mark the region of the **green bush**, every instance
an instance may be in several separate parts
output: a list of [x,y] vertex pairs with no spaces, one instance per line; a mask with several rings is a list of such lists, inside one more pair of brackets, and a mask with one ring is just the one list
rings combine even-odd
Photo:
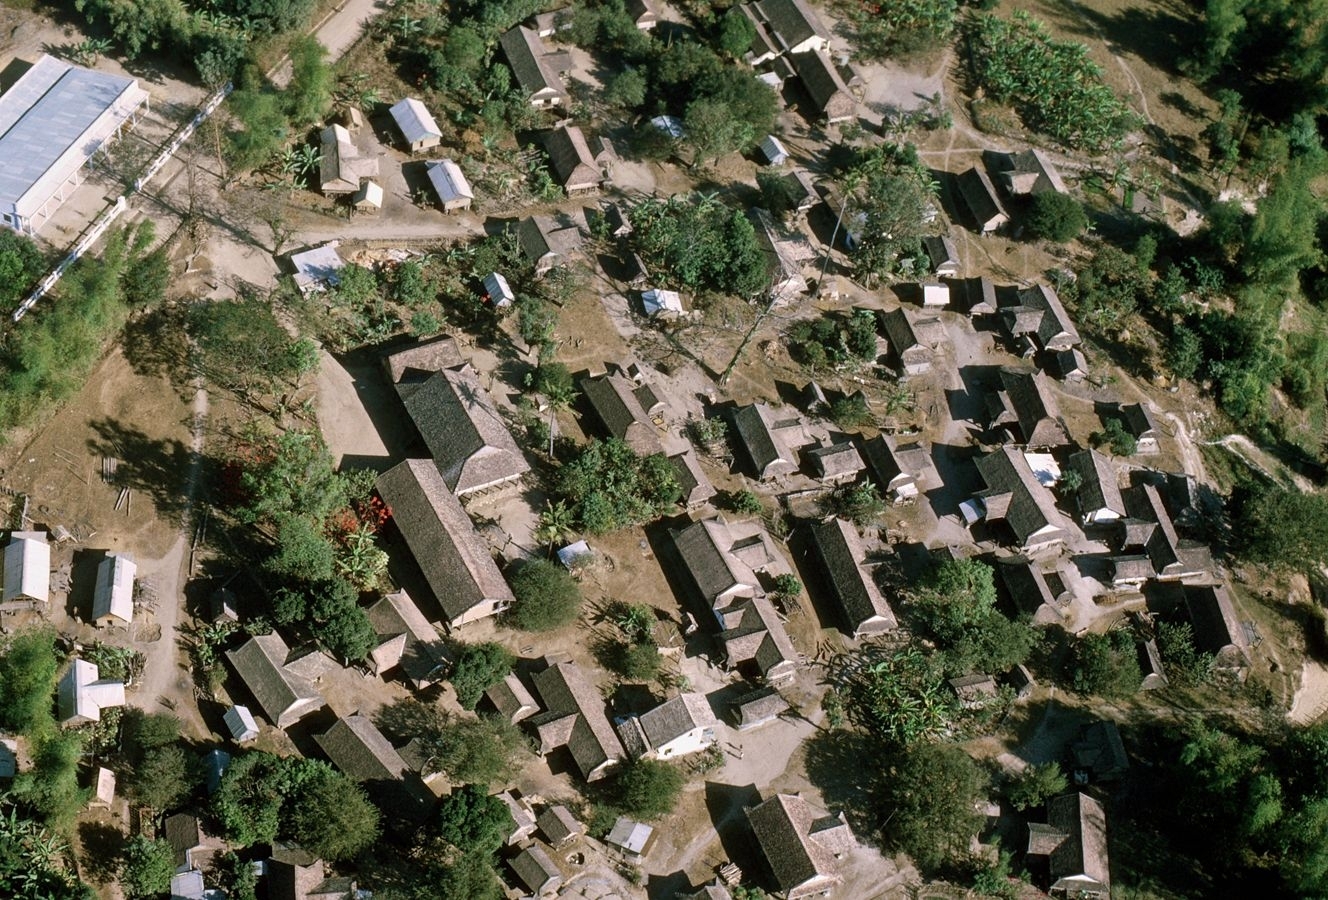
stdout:
[[1066,243],[1080,236],[1088,227],[1088,219],[1082,204],[1069,195],[1053,191],[1047,191],[1033,196],[1024,224],[1031,236],[1059,243]]
[[1142,674],[1139,666],[1134,636],[1127,630],[1117,630],[1107,634],[1086,634],[1075,643],[1072,655],[1071,669],[1073,689],[1077,692],[1111,698],[1119,698],[1131,695],[1138,691],[1142,682]]
[[517,601],[507,616],[512,624],[524,631],[541,632],[553,630],[574,622],[578,616],[582,599],[579,585],[562,565],[542,559],[523,563],[511,578],[511,586]]
[[476,785],[466,785],[444,798],[439,807],[437,820],[441,837],[464,853],[476,852],[494,853],[501,847],[514,828],[514,823],[507,805],[498,797],[489,795],[486,790]]
[[131,837],[124,851],[120,880],[125,896],[131,900],[147,900],[167,893],[175,870],[174,851],[170,844],[163,840],[153,840],[140,834]]
[[504,679],[510,672],[515,659],[501,644],[490,642],[475,644],[467,644],[460,652],[450,678],[460,704],[464,709],[474,709],[486,689]]
[[673,811],[681,795],[684,779],[680,770],[669,764],[655,760],[639,759],[623,766],[617,775],[612,790],[615,803],[627,816],[648,820],[658,819]]

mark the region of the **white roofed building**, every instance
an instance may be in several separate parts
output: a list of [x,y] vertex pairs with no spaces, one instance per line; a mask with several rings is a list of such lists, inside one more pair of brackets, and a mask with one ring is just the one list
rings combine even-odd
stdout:
[[122,681],[100,680],[98,667],[93,663],[80,659],[75,659],[60,681],[58,687],[59,718],[62,725],[77,725],[100,721],[102,709],[118,707],[125,705],[125,687]]
[[389,111],[402,134],[405,143],[411,152],[415,152],[437,146],[441,143],[442,135],[432,115],[420,100],[413,98],[406,98],[391,107]]
[[93,621],[100,627],[131,624],[133,619],[133,597],[136,566],[132,558],[124,554],[108,554],[99,565],[93,596]]
[[338,271],[347,264],[337,251],[338,241],[334,241],[303,252],[290,254],[290,261],[296,270],[293,280],[302,293],[307,293],[323,291],[330,285],[334,287],[339,283]]
[[646,315],[653,317],[657,315],[675,315],[683,313],[683,306],[679,292],[653,288],[642,293],[642,302]]
[[0,98],[0,224],[20,232],[34,234],[82,181],[82,170],[89,160],[117,137],[125,126],[134,124],[141,110],[148,105],[149,95],[134,79],[85,69],[44,54]]
[[30,600],[44,603],[49,600],[50,574],[50,547],[44,532],[12,532],[10,543],[5,547],[3,560],[4,567],[3,593],[0,597],[0,602]]
[[474,198],[473,191],[459,165],[449,158],[430,162],[427,167],[427,174],[444,212],[451,212],[470,208]]
[[238,743],[244,743],[256,739],[259,734],[259,727],[255,718],[246,706],[238,705],[227,709],[223,716],[224,721],[231,734],[232,739]]

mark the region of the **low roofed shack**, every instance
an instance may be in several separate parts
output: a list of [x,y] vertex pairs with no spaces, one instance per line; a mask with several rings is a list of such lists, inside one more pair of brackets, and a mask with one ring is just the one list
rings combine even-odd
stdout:
[[466,363],[456,339],[450,336],[444,336],[433,339],[418,342],[383,356],[383,363],[391,382],[397,386],[398,393],[404,397],[408,392],[401,386],[421,383],[440,370],[463,368]]
[[338,719],[325,733],[315,736],[319,746],[337,768],[347,776],[358,782],[389,781],[402,778],[411,768],[367,716],[358,714]]
[[1009,216],[998,196],[995,189],[985,171],[977,167],[969,169],[958,176],[957,185],[960,195],[971,214],[978,231],[983,234],[992,233],[1004,226],[1009,220]]
[[352,194],[360,189],[362,180],[377,177],[379,173],[378,159],[362,156],[349,131],[341,125],[333,124],[324,129],[320,134],[320,190],[326,195],[332,196]]
[[960,268],[960,262],[958,252],[954,241],[948,236],[925,236],[922,241],[931,265],[932,272],[939,277],[945,278],[957,276]]
[[856,529],[850,522],[837,518],[827,522],[814,522],[809,526],[813,547],[822,567],[829,593],[834,602],[845,633],[855,638],[887,632],[897,628],[897,620],[865,564],[865,550]]
[[767,686],[735,699],[732,706],[733,718],[738,729],[743,731],[759,727],[776,719],[790,708],[789,702],[773,686]]
[[921,442],[900,443],[895,435],[881,434],[864,442],[862,454],[872,475],[886,492],[897,499],[907,499],[942,486],[941,478],[932,460],[929,446]]
[[98,626],[127,625],[133,623],[133,600],[136,565],[126,554],[110,554],[99,563],[93,595],[93,620]]
[[223,720],[229,731],[233,740],[238,743],[244,743],[256,739],[260,733],[258,724],[247,707],[240,705],[228,707],[223,716]]
[[1127,515],[1116,472],[1106,456],[1090,448],[1073,454],[1067,460],[1066,469],[1078,473],[1080,485],[1075,493],[1081,516],[1085,524],[1097,524],[1122,518]]
[[83,179],[82,168],[120,134],[126,126],[132,126],[150,98],[135,79],[85,69],[44,54],[0,96],[0,198],[0,224],[27,234],[35,234]]
[[535,844],[523,850],[516,856],[510,860],[509,864],[520,880],[533,895],[540,896],[556,892],[563,882],[562,874],[552,859],[542,846]]
[[426,168],[427,175],[442,208],[446,212],[469,209],[474,201],[474,193],[459,165],[449,158],[429,162]]
[[857,102],[845,83],[834,62],[825,51],[796,53],[791,57],[793,67],[820,118],[829,123],[848,121],[856,115]]
[[1048,490],[1038,482],[1023,454],[1013,448],[1006,446],[978,459],[976,464],[987,488],[977,495],[983,502],[986,519],[1006,522],[1025,551],[1031,551],[1063,542],[1068,538],[1067,524],[1057,509]]
[[736,437],[752,464],[755,476],[763,481],[791,474],[798,470],[797,449],[810,443],[803,421],[797,411],[790,408],[772,407],[763,403],[753,403],[733,411],[732,420]]
[[239,647],[226,652],[226,656],[268,719],[279,728],[286,728],[303,717],[325,705],[324,698],[310,681],[286,667],[291,653],[283,639],[276,632],[264,635],[255,635]]
[[449,491],[459,496],[486,490],[519,480],[530,468],[490,396],[473,373],[466,371],[443,370],[433,375],[403,398],[406,408],[434,459]]
[[442,139],[442,133],[432,115],[419,99],[407,97],[391,107],[389,111],[400,132],[408,149],[413,152],[438,146]]
[[1110,882],[1106,814],[1100,802],[1087,794],[1075,792],[1051,798],[1047,803],[1047,824],[1029,823],[1029,856],[1046,857],[1050,879],[1049,889],[1053,895],[1075,898],[1109,897]]
[[370,653],[368,661],[375,674],[381,675],[397,668],[416,690],[422,690],[439,681],[446,656],[439,634],[405,591],[400,590],[384,596],[367,609],[367,615],[379,643]]
[[512,592],[460,502],[450,491],[436,465],[431,460],[407,460],[380,476],[375,484],[379,494],[392,511],[393,520],[409,547],[451,626],[456,627],[500,612],[515,602]]
[[895,308],[884,313],[880,320],[887,339],[892,357],[905,375],[919,375],[929,373],[935,352],[935,346],[929,342],[927,330],[922,328],[923,320],[915,320],[904,308]]
[[622,375],[614,373],[580,380],[581,393],[606,435],[623,440],[636,454],[647,455],[662,452],[660,432],[651,417],[662,411],[664,405],[645,385],[639,385]]
[[584,834],[585,828],[563,804],[548,807],[537,816],[537,826],[544,839],[555,849],[565,846]]
[[782,897],[793,900],[825,893],[843,883],[839,860],[854,844],[854,838],[843,814],[832,816],[816,808],[796,794],[775,794],[758,805],[747,810],[747,818]]
[[484,696],[501,717],[514,724],[535,715],[539,710],[538,705],[533,697],[515,673],[510,673],[501,680],[485,690]]
[[1033,195],[1047,192],[1066,193],[1067,189],[1058,171],[1044,151],[1035,148],[1014,153],[1008,157],[1008,166],[999,173],[999,178],[1008,193],[1012,195]]
[[547,711],[529,720],[537,734],[541,755],[565,746],[582,776],[587,782],[597,781],[625,759],[626,753],[606,714],[603,698],[584,670],[572,663],[553,663],[533,676],[535,686]]
[[581,129],[573,125],[565,125],[552,130],[546,140],[546,146],[555,176],[559,183],[569,195],[584,193],[598,189],[604,180],[604,176],[593,154]]
[[29,600],[44,603],[49,601],[50,579],[50,546],[45,532],[16,531],[11,534],[9,543],[5,548],[3,556],[4,573],[3,578],[3,593],[0,597],[0,602],[7,603],[14,601]]
[[311,293],[325,290],[329,286],[339,285],[339,272],[347,264],[337,251],[340,242],[332,241],[318,247],[289,255],[290,262],[295,269],[294,282],[302,293]]
[[1123,404],[1120,408],[1120,415],[1126,429],[1136,440],[1136,453],[1141,454],[1157,453],[1159,446],[1159,431],[1154,416],[1146,403]]
[[101,679],[98,666],[83,659],[75,659],[58,684],[57,697],[61,725],[80,725],[100,721],[102,709],[118,707],[125,705],[125,685],[119,680]]
[[529,102],[536,107],[561,106],[566,104],[568,97],[564,83],[548,60],[549,52],[536,32],[523,26],[518,26],[501,35],[500,42],[509,64],[522,91],[529,95]]

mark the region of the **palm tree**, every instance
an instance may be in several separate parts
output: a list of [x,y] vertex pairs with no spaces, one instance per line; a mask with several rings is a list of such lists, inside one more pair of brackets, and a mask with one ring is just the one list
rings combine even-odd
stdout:
[[548,545],[551,551],[554,545],[571,539],[575,534],[575,513],[562,500],[554,501],[546,501],[545,508],[540,514],[534,536],[539,543]]

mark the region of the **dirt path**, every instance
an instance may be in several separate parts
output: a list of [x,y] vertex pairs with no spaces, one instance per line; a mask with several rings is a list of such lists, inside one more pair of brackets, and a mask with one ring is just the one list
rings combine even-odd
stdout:
[[192,405],[190,460],[185,482],[181,533],[167,554],[153,567],[158,603],[153,623],[160,627],[160,638],[153,643],[139,645],[146,656],[144,670],[136,691],[130,694],[130,703],[148,712],[160,711],[158,706],[165,706],[190,721],[194,730],[207,734],[193,697],[193,688],[188,665],[183,659],[179,635],[185,585],[189,579],[191,533],[194,527],[194,504],[201,470],[204,427],[209,409],[209,397],[200,383],[197,387]]
[[1293,703],[1287,717],[1291,724],[1303,726],[1310,725],[1328,713],[1328,667],[1307,657],[1303,662],[1299,688],[1295,692]]

